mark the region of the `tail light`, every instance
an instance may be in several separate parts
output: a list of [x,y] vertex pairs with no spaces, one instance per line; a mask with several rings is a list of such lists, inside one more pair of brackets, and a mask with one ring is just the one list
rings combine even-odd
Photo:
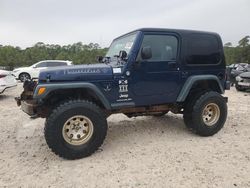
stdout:
[[0,78],[3,78],[7,76],[7,75],[0,74]]

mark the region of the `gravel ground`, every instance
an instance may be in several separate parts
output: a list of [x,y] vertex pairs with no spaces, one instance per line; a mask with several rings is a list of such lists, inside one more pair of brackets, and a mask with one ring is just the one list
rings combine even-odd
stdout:
[[182,116],[171,114],[159,118],[153,117],[139,117],[130,119],[121,114],[113,115],[108,118],[109,130],[105,141],[101,148],[94,154],[87,158],[71,161],[62,159],[53,154],[46,145],[43,133],[44,119],[31,119],[17,107],[13,98],[21,92],[22,88],[20,83],[17,88],[0,95],[0,124],[1,128],[0,135],[0,187],[79,187],[186,187],[195,187],[199,188],[206,187],[250,187],[250,114],[250,93],[238,92],[233,88],[225,93],[229,98],[229,112],[227,121],[224,128],[217,134],[211,137],[204,138],[193,134],[184,127]]

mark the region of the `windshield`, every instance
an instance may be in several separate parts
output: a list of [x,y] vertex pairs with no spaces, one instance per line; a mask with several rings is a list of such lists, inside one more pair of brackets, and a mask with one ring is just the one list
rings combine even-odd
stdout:
[[134,34],[127,35],[123,37],[117,39],[113,41],[106,55],[106,57],[110,57],[111,58],[115,56],[119,55],[119,52],[122,51],[122,50],[127,52],[128,55],[134,43],[135,39],[137,33],[132,33]]

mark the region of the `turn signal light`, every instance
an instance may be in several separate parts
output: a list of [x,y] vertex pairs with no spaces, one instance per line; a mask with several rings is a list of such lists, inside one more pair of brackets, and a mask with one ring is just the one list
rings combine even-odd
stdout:
[[38,95],[42,95],[46,90],[46,88],[45,87],[41,87],[40,89],[39,87],[38,94]]

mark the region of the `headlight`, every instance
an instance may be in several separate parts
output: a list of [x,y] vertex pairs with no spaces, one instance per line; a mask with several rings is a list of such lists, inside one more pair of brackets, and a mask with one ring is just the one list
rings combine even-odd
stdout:
[[19,71],[19,69],[14,69],[13,71],[14,73]]

